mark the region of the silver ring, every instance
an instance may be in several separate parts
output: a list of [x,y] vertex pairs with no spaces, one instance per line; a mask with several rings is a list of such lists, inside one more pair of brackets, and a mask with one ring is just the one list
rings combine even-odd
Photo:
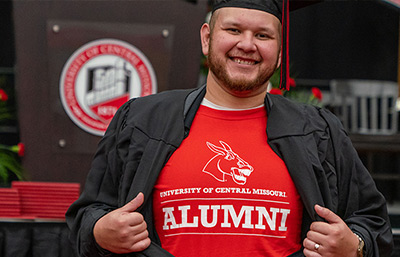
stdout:
[[314,247],[317,252],[320,247],[320,244],[316,243],[314,246]]

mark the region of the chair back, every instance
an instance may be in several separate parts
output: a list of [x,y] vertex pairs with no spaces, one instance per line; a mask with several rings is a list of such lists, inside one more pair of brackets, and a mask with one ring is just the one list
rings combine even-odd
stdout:
[[332,80],[330,84],[332,99],[332,105],[333,111],[339,118],[348,132],[362,134],[381,134],[385,135],[397,133],[398,121],[397,123],[398,116],[396,108],[396,103],[399,89],[397,82],[387,81],[363,80]]

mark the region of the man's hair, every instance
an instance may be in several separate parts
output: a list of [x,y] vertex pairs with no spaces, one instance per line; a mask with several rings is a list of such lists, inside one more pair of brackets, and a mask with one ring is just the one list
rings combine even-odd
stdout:
[[210,29],[210,33],[212,32],[215,26],[215,25],[219,11],[217,10],[214,12],[213,12],[210,18],[209,23]]

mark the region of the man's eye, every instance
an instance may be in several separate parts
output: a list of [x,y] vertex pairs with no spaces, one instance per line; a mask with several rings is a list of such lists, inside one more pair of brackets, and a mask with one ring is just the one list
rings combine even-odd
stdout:
[[233,28],[229,28],[226,30],[232,33],[239,33],[241,32],[237,29]]
[[256,36],[261,39],[266,39],[271,38],[266,34],[257,34]]

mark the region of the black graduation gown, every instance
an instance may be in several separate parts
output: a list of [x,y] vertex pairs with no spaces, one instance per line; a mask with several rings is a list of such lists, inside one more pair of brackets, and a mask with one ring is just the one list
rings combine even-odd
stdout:
[[[130,100],[119,109],[99,145],[81,197],[70,207],[66,215],[67,222],[72,232],[71,237],[76,246],[79,256],[113,256],[109,252],[102,249],[96,244],[92,232],[95,222],[110,211],[122,206],[142,191],[145,196],[145,202],[139,210],[145,218],[152,243],[150,247],[143,252],[129,254],[124,256],[139,256],[160,257],[172,255],[161,248],[153,222],[152,198],[151,194],[159,173],[169,158],[190,131],[190,126],[207,89],[203,87],[195,90],[180,90],[168,91],[145,97]],[[365,242],[366,256],[390,256],[393,245],[393,240],[384,197],[378,191],[373,180],[359,158],[339,120],[327,110],[307,105],[294,103],[283,97],[268,94],[265,100],[268,118],[266,131],[270,146],[284,161],[300,195],[304,206],[302,226],[302,237],[304,239],[312,221],[320,220],[313,209],[315,204],[319,204],[330,209],[339,215],[353,231],[361,235]],[[301,251],[292,256],[303,256]]]

